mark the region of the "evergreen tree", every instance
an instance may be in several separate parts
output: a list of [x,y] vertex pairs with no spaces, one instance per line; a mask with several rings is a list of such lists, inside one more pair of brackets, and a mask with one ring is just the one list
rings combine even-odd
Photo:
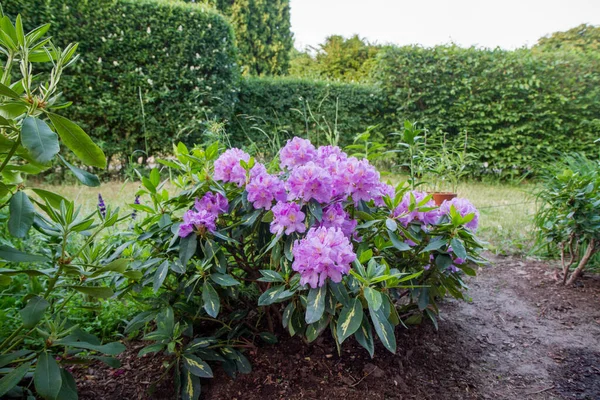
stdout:
[[[245,75],[279,75],[287,73],[289,66],[290,54],[293,44],[293,37],[291,30],[289,0],[235,0],[231,8],[231,19],[235,29],[241,64]],[[227,3],[227,0],[221,0],[221,3]]]

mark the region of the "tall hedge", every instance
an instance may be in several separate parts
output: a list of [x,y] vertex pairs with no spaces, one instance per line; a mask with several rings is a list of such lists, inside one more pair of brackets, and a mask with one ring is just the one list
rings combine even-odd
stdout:
[[499,170],[504,173],[535,169],[536,164],[553,160],[557,151],[593,151],[593,140],[600,137],[600,68],[599,57],[586,57],[568,52],[539,54],[523,49],[515,51],[468,49],[451,46],[441,46],[433,48],[409,47],[390,47],[380,54],[375,77],[383,91],[385,102],[385,120],[389,129],[394,129],[404,119],[420,121],[434,133],[443,131],[453,134],[466,130],[471,138],[471,143],[479,152],[481,168]]
[[327,133],[338,133],[340,145],[346,145],[352,142],[354,136],[373,125],[379,124],[382,120],[380,91],[373,86],[302,79],[277,77],[279,78],[247,78],[242,80],[239,93],[239,100],[235,109],[235,114],[231,122],[232,141],[241,144],[247,144],[251,141],[262,143],[265,139],[264,131],[270,134],[276,133],[285,138],[294,135],[308,136],[316,143],[325,144]]
[[212,118],[224,119],[230,115],[236,95],[233,89],[239,76],[232,28],[222,15],[205,6],[167,0],[2,0],[4,12],[13,17],[19,12],[30,25],[52,22],[51,34],[60,45],[78,41],[82,58],[64,79],[64,96],[76,105],[67,110],[101,145],[110,158],[119,153],[124,159],[137,149],[159,152],[169,151],[173,140],[195,141],[203,131],[205,120]]

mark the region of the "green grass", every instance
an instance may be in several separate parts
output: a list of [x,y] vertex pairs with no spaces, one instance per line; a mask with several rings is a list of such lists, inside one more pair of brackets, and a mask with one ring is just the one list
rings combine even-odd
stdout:
[[[535,201],[532,195],[534,184],[522,184],[518,185],[495,183],[465,182],[459,185],[458,193],[460,197],[467,197],[481,212],[479,234],[482,239],[489,243],[489,249],[495,253],[506,254],[523,254],[529,252],[533,244],[534,234],[533,216],[535,212]],[[88,212],[94,210],[97,205],[97,194],[101,193],[106,204],[112,207],[120,207],[125,212],[129,212],[128,204],[133,202],[136,192],[139,188],[139,184],[130,182],[108,182],[97,188],[91,188],[80,185],[42,185],[43,189],[55,191],[81,205],[83,211]]]

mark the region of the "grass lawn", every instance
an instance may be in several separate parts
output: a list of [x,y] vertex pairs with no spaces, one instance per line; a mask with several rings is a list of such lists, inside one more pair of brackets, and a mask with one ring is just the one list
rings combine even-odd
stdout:
[[[532,245],[534,228],[532,221],[535,210],[535,200],[531,194],[534,186],[530,184],[513,185],[496,183],[466,182],[460,185],[458,190],[459,196],[469,198],[481,212],[479,234],[485,241],[489,242],[489,249],[494,252],[504,254],[520,254],[528,252]],[[43,188],[57,192],[81,205],[83,211],[92,211],[97,205],[97,194],[101,193],[106,204],[112,207],[120,206],[122,210],[128,210],[128,205],[134,201],[135,194],[139,187],[139,183],[111,181],[103,184],[97,188],[92,188],[81,185],[39,185]]]

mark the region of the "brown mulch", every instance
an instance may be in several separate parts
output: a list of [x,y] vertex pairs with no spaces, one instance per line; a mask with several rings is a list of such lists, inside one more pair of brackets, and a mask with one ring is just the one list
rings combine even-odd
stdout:
[[[231,380],[220,368],[215,366],[215,379],[203,380],[202,398],[207,399],[451,399],[586,399],[600,400],[600,277],[588,274],[574,287],[564,287],[556,283],[555,265],[533,260],[492,257],[494,266],[481,269],[477,278],[469,279],[471,302],[448,300],[441,305],[442,315],[437,332],[431,324],[397,330],[398,350],[394,356],[378,344],[374,360],[351,338],[344,343],[340,358],[328,333],[309,346],[299,339],[282,336],[279,344],[262,346],[246,354],[253,365],[253,372]],[[151,395],[148,390],[164,372],[163,359],[152,354],[138,360],[137,353],[144,344],[132,342],[120,357],[123,366],[115,370],[100,364],[74,370],[82,399],[174,399],[172,379],[162,380]]]

